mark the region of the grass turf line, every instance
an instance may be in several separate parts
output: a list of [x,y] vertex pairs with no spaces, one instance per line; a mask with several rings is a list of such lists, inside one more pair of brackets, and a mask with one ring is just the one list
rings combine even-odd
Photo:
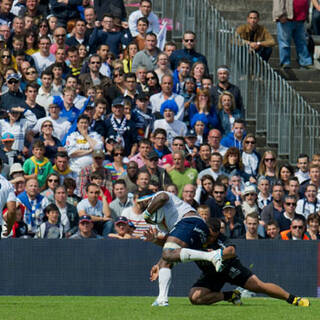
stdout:
[[313,320],[320,319],[320,300],[315,298],[311,298],[311,306],[308,308],[304,308],[292,306],[283,301],[267,298],[259,298],[243,299],[243,306],[236,306],[223,302],[209,306],[194,306],[190,304],[187,298],[169,298],[170,307],[150,307],[155,298],[147,297],[89,297],[67,296],[49,296],[33,297],[11,296],[9,297],[0,297],[0,301],[1,319],[12,320],[40,320],[44,319],[49,320],[53,319],[82,320],[98,320],[103,319],[118,320],[139,320],[150,319],[154,320],[163,319],[169,320],[173,319],[190,320],[199,319],[204,320],[225,319],[246,320],[244,319],[265,320],[288,320]]

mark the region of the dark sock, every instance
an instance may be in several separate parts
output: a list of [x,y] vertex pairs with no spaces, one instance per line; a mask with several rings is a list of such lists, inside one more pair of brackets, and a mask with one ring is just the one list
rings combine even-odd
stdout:
[[224,301],[227,301],[231,299],[233,294],[233,291],[225,291],[227,292],[223,292],[224,296]]
[[291,294],[290,294],[287,300],[286,301],[290,304],[292,304],[296,296],[295,296]]

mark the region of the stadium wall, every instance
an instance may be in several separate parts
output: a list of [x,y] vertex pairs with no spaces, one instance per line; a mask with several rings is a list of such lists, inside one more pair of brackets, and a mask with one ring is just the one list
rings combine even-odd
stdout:
[[[1,295],[53,295],[124,296],[157,296],[157,284],[149,282],[149,271],[152,265],[156,263],[161,253],[161,248],[149,243],[131,240],[30,240],[13,239],[0,241],[0,267]],[[236,240],[237,250],[243,264],[250,267],[263,281],[271,281],[279,284],[292,293],[301,295],[314,297],[320,294],[320,241],[272,241],[266,240],[252,241]],[[177,264],[173,272],[173,281],[170,296],[187,296],[190,287],[196,280],[200,273],[194,263]]]

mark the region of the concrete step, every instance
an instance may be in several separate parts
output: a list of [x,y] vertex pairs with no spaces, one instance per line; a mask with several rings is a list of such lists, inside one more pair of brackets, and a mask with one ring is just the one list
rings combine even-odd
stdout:
[[[279,68],[280,61],[278,57],[274,57],[273,53],[269,61],[269,62],[272,67],[276,69],[277,68]],[[300,67],[297,61],[296,60],[292,60],[291,65],[292,68],[298,68]]]
[[312,103],[318,103],[320,106],[320,92],[301,91],[298,92],[304,97],[307,102]]
[[[231,20],[240,20],[244,21],[242,22],[243,24],[246,23],[247,15],[248,15],[248,11],[246,8],[237,10],[233,7],[230,7],[226,10],[220,10],[221,15],[226,19]],[[260,24],[263,25],[266,23],[268,23],[272,22],[272,18],[270,14],[270,12],[266,11],[260,13]]]
[[[296,50],[294,45],[293,44],[289,47],[291,48],[290,52],[291,50],[291,61],[297,59],[297,55]],[[273,49],[272,57],[275,58],[279,58],[279,48],[278,44],[274,46]],[[277,41],[277,39],[275,36],[275,40]]]
[[249,11],[253,9],[257,10],[261,13],[262,12],[272,12],[273,0],[231,0],[227,1],[223,0],[211,0],[211,2],[217,9],[222,11],[225,10],[230,11],[231,9],[235,10],[239,10],[240,9]]
[[288,81],[291,86],[298,91],[302,91],[306,92],[311,91],[318,91],[320,87],[320,81],[310,81],[306,80],[308,81]]
[[286,80],[299,81],[319,81],[320,77],[320,71],[318,70],[297,69],[292,68],[283,70],[285,69],[276,68],[275,70],[279,72],[279,74],[285,78]]

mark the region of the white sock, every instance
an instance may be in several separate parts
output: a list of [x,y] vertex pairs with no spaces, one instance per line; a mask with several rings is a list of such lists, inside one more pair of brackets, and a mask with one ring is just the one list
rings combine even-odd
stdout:
[[163,301],[167,302],[168,300],[168,294],[171,283],[172,276],[172,272],[170,268],[161,268],[159,271],[159,279],[158,277],[159,285],[159,295],[157,299],[158,302],[162,302]]
[[202,260],[211,261],[212,257],[212,255],[208,252],[190,249],[184,248],[182,248],[180,252],[180,258],[181,262],[186,262],[197,261]]

